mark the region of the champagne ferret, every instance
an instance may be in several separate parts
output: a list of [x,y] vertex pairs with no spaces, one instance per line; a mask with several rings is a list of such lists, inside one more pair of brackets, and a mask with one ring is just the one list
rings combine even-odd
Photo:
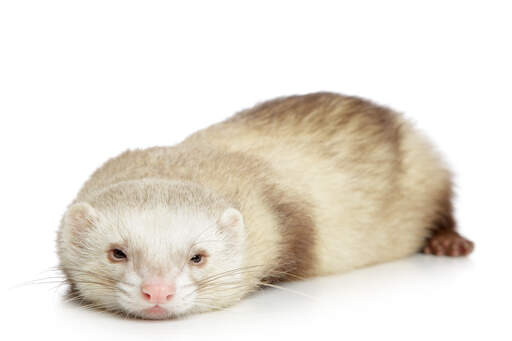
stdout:
[[105,163],[87,181],[63,216],[57,240],[60,266],[66,277],[73,297],[98,308],[141,318],[162,319],[223,308],[232,305],[261,286],[283,281],[338,273],[365,266],[394,260],[420,252],[433,255],[464,256],[472,251],[474,244],[457,233],[452,212],[452,182],[450,172],[430,143],[400,115],[389,109],[359,98],[329,93],[315,93],[307,95],[286,97],[265,102],[190,136],[178,145],[127,151]]

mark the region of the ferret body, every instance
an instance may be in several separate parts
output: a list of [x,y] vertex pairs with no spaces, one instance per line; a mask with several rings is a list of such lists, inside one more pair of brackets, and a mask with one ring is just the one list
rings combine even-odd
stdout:
[[361,99],[328,93],[317,93],[272,100],[241,112],[225,121],[195,133],[176,146],[128,151],[108,161],[91,176],[65,214],[59,231],[58,248],[62,268],[76,296],[96,306],[144,318],[165,318],[220,308],[233,304],[264,283],[337,273],[364,266],[393,260],[419,252],[457,256],[471,252],[473,244],[456,233],[452,212],[451,174],[429,142],[397,113]]

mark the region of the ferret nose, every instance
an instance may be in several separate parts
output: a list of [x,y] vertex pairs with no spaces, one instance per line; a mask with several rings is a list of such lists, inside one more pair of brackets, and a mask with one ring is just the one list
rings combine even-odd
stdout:
[[171,300],[175,293],[175,286],[176,285],[162,282],[152,282],[144,284],[141,288],[142,294],[145,299],[151,303],[158,304],[162,304],[167,302]]

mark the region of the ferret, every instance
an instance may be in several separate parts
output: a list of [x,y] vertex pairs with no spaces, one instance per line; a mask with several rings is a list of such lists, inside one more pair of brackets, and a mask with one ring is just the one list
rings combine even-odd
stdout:
[[57,245],[60,265],[74,297],[97,308],[145,319],[164,319],[228,307],[262,286],[278,282],[339,273],[370,265],[394,260],[420,252],[433,255],[464,256],[472,251],[474,244],[456,232],[452,208],[452,174],[430,142],[398,113],[360,98],[330,93],[314,93],[270,100],[193,134],[177,145],[127,151],[109,160],[93,173],[65,212],[58,232]]

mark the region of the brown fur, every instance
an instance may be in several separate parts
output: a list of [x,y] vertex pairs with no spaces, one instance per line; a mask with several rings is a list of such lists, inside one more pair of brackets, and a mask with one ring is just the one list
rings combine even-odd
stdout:
[[290,199],[282,199],[287,197],[286,193],[279,190],[277,185],[268,185],[264,191],[265,201],[271,208],[279,223],[278,232],[282,235],[281,250],[278,260],[271,274],[265,277],[262,281],[272,283],[284,280],[296,279],[302,277],[306,277],[310,275],[315,263],[313,249],[315,242],[315,228],[311,210],[312,204],[300,199],[296,195],[295,200],[300,200],[295,202]]
[[454,256],[463,256],[471,253],[474,249],[474,243],[461,235],[456,230],[456,222],[453,216],[453,195],[451,187],[447,187],[445,191],[441,193],[438,206],[437,218],[433,222],[431,228],[431,232],[424,245],[422,246],[421,251],[427,254]]

